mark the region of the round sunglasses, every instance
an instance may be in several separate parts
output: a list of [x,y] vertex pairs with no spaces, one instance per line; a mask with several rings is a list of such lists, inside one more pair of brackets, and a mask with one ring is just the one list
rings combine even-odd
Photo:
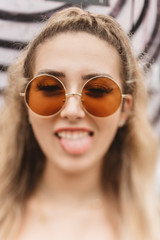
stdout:
[[109,77],[105,76],[96,76],[91,78],[85,82],[81,89],[80,93],[67,93],[64,85],[57,77],[47,74],[42,74],[35,77],[29,81],[25,89],[24,93],[20,93],[21,96],[24,96],[25,102],[28,108],[33,112],[38,115],[42,117],[50,117],[58,113],[65,106],[66,100],[69,97],[75,96],[80,97],[81,101],[81,105],[85,111],[93,116],[98,117],[106,117],[113,114],[120,106],[123,98],[127,98],[127,94],[123,94],[120,87],[114,80]]

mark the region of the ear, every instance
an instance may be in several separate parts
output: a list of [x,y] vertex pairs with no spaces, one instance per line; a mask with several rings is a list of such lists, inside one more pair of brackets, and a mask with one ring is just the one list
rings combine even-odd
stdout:
[[119,123],[119,127],[123,127],[125,124],[127,120],[131,110],[133,103],[133,99],[132,95],[128,94],[123,100],[122,105],[120,116]]

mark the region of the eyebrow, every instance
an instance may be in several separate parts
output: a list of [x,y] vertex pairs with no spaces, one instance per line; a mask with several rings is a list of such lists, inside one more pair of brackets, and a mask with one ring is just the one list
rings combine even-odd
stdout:
[[[39,70],[38,75],[41,74],[48,74],[54,76],[58,78],[61,77],[61,78],[65,78],[66,76],[63,72],[52,70],[46,70],[48,69],[40,71]],[[110,78],[112,79],[114,78],[110,75],[106,73],[98,72],[97,74],[96,72],[94,73],[83,75],[82,76],[82,80],[86,81],[94,77],[99,76],[105,76]]]
[[108,77],[112,79],[113,79],[113,77],[106,73],[103,73],[99,72],[97,73],[93,73],[85,75],[82,76],[83,81],[84,80],[88,80],[94,77],[99,76],[103,76]]
[[65,78],[65,74],[63,72],[51,70],[41,70],[43,71],[39,71],[38,74],[38,75],[41,74],[48,74],[56,77],[60,77]]

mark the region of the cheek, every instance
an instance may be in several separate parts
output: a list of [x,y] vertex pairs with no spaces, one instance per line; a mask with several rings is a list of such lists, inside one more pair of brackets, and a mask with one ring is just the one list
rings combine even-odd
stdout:
[[49,119],[44,119],[39,117],[35,115],[31,112],[29,110],[28,117],[29,115],[29,120],[31,125],[36,138],[38,142],[43,138],[43,139],[47,137],[48,133],[51,132],[51,124]]
[[105,125],[107,128],[111,128],[110,127],[114,129],[114,128],[117,129],[119,122],[121,114],[121,109],[119,108],[115,113],[105,118],[103,118],[97,119],[97,124],[103,129]]
[[104,138],[108,137],[108,140],[112,141],[119,127],[120,115],[120,110],[117,111],[117,112],[112,115],[107,117],[107,118],[102,119],[98,119],[97,124],[98,127],[103,137]]

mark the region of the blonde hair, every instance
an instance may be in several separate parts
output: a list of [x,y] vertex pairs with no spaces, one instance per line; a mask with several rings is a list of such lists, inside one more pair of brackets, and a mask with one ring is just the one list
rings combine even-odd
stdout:
[[23,100],[18,93],[23,92],[26,84],[33,76],[34,61],[38,47],[50,38],[60,33],[69,32],[86,32],[106,41],[116,49],[121,58],[123,86],[124,92],[132,95],[134,102],[131,114],[125,126],[119,129],[115,138],[104,160],[104,164],[102,172],[102,184],[105,192],[114,199],[117,211],[117,218],[120,222],[120,231],[121,239],[126,240],[154,240],[158,239],[156,215],[156,207],[153,201],[154,191],[154,172],[156,161],[156,145],[152,130],[146,116],[146,105],[147,97],[144,85],[144,76],[139,64],[134,55],[127,36],[116,21],[111,17],[98,14],[90,13],[79,8],[68,8],[57,13],[49,19],[45,27],[41,32],[28,46],[24,51],[22,55],[9,69],[9,81],[6,93],[4,106],[1,112],[0,127],[0,180],[1,184],[0,191],[0,239],[12,239],[12,235],[8,234],[17,230],[25,202],[29,196],[33,193],[42,175],[45,165],[45,158],[35,138],[28,120],[27,112]]

